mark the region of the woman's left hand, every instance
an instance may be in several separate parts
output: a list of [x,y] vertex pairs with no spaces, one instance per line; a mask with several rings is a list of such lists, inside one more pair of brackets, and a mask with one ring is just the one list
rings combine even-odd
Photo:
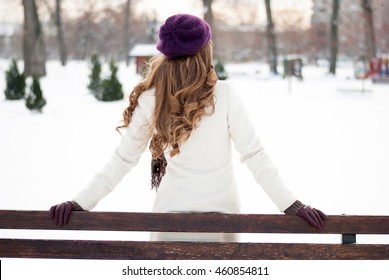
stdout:
[[71,201],[68,201],[55,205],[50,208],[49,215],[51,219],[53,219],[58,226],[62,226],[66,224],[67,224],[68,221],[72,211],[83,211],[83,209],[75,202]]

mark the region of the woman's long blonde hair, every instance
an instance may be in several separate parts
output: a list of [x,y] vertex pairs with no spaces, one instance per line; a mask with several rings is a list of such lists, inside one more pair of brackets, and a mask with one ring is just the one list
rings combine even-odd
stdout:
[[158,55],[151,59],[145,79],[134,88],[129,98],[129,106],[123,111],[123,125],[117,127],[117,130],[128,127],[133,113],[138,103],[139,96],[145,91],[151,88],[155,88],[156,103],[152,124],[152,131],[156,131],[150,143],[150,150],[154,159],[158,158],[170,146],[170,156],[174,156],[180,153],[180,147],[189,137],[193,129],[198,126],[202,116],[214,113],[214,98],[213,91],[217,81],[217,76],[212,64],[212,43],[208,42],[200,51],[193,56],[175,58],[170,60],[163,55]]

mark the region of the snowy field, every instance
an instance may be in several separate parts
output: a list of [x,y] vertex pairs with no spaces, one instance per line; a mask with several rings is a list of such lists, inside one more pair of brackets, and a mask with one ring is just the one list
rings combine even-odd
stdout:
[[[337,77],[328,76],[325,68],[307,66],[303,68],[304,81],[269,76],[266,65],[252,64],[226,65],[231,79],[240,93],[263,144],[276,165],[287,184],[303,202],[318,208],[329,214],[349,214],[388,215],[389,175],[389,85],[376,85],[368,81],[364,83],[353,79],[353,68],[345,66],[338,69]],[[114,129],[119,123],[123,109],[127,106],[127,100],[107,103],[97,101],[87,90],[89,67],[87,63],[72,61],[64,68],[57,62],[47,62],[48,75],[40,81],[47,104],[42,114],[32,113],[25,108],[24,101],[6,101],[3,97],[0,101],[0,130],[3,135],[0,140],[0,184],[1,190],[0,209],[22,209],[47,210],[52,205],[72,198],[102,166],[114,150],[121,136]],[[95,211],[131,211],[150,212],[155,193],[150,190],[150,153],[146,152],[138,165],[115,190],[96,207]],[[247,168],[239,162],[238,153],[235,164],[242,202],[242,213],[278,213],[277,209],[251,177]],[[131,63],[130,67],[120,65],[119,78],[127,95],[140,79]],[[8,68],[8,61],[0,61],[0,74]],[[0,80],[0,92],[5,88],[4,75]]]
[[[285,182],[303,202],[323,210],[326,214],[375,215],[389,215],[389,205],[387,201],[389,193],[389,85],[376,85],[368,81],[364,83],[353,79],[353,69],[349,66],[341,66],[336,77],[328,76],[326,68],[307,66],[303,68],[304,81],[269,76],[266,65],[252,63],[227,65],[230,79],[238,89],[265,148],[278,168]],[[120,140],[120,135],[115,131],[128,100],[109,103],[98,102],[87,90],[89,67],[85,62],[70,61],[64,69],[56,62],[47,62],[48,75],[40,81],[47,104],[42,114],[31,113],[26,108],[23,101],[6,101],[2,93],[5,86],[4,76],[0,76],[0,133],[0,209],[47,210],[53,205],[71,199],[105,163]],[[155,192],[150,190],[150,155],[147,151],[142,157],[139,164],[122,182],[117,188],[96,207],[94,211],[127,211],[150,212]],[[247,168],[239,162],[239,155],[235,153],[235,163],[242,204],[242,213],[279,213],[275,206],[251,177]],[[120,64],[119,78],[127,95],[140,78],[136,73],[132,63],[130,67]],[[54,236],[60,238],[72,238],[99,239],[104,235],[67,231]],[[112,233],[107,239],[123,239],[148,240],[148,235],[136,232],[130,236],[124,233]],[[388,238],[361,236],[357,242],[389,243]],[[245,235],[242,240],[260,240],[273,241],[283,237]],[[314,242],[339,242],[340,236],[315,236]],[[0,237],[23,237],[24,232],[1,230]],[[309,241],[310,237],[291,236],[292,242]],[[0,74],[8,68],[9,61],[0,61]],[[29,236],[41,237],[45,233],[31,232]]]

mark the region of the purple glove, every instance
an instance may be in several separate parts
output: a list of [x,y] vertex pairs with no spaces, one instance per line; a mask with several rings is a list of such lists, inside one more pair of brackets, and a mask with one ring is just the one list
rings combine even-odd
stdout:
[[302,218],[306,221],[311,225],[320,229],[323,229],[324,225],[324,220],[328,219],[326,215],[321,211],[317,209],[313,208],[309,206],[304,206],[295,214],[298,216]]
[[50,218],[53,219],[58,226],[62,226],[66,224],[67,224],[68,221],[72,211],[83,211],[82,207],[80,206],[75,202],[71,201],[67,201],[57,205],[52,206],[50,209]]

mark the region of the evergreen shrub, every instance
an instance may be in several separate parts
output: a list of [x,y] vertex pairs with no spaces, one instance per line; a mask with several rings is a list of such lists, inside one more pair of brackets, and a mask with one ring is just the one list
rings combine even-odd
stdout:
[[91,72],[89,76],[90,80],[90,81],[87,87],[95,96],[97,95],[100,89],[101,77],[100,79],[101,71],[102,67],[97,55],[95,55],[95,54],[91,56],[91,62],[90,60],[91,66]]
[[115,61],[112,59],[110,62],[110,69],[111,73],[110,77],[105,79],[101,81],[101,88],[99,92],[97,93],[96,98],[101,101],[114,101],[123,99],[124,96],[121,83],[120,82],[117,77],[118,68],[116,65]]
[[29,93],[25,100],[25,104],[26,106],[29,110],[41,113],[42,112],[42,108],[46,105],[46,100],[44,99],[42,91],[40,85],[39,78],[38,78],[34,76],[33,75],[32,82]]
[[9,69],[5,72],[6,86],[5,91],[4,89],[5,96],[7,100],[16,100],[23,99],[25,95],[25,89],[26,83],[24,74],[19,72],[19,71],[16,60],[12,59]]

